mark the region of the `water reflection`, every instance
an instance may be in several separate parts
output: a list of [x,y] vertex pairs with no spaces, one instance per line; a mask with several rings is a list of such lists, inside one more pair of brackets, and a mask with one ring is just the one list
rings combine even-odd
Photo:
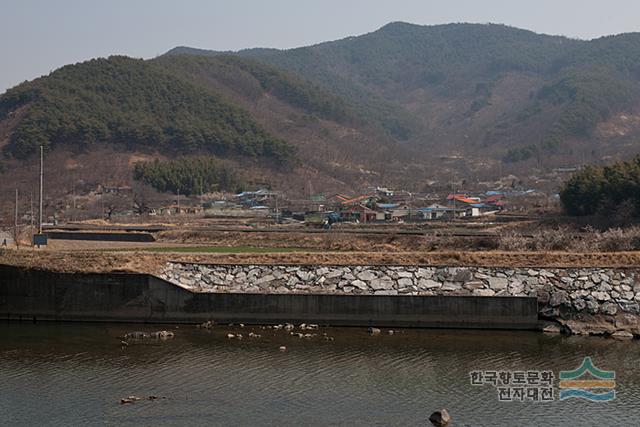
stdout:
[[[34,324],[0,324],[0,425],[368,425],[426,425],[430,411],[446,406],[454,418],[454,426],[594,425],[638,425],[640,421],[640,376],[637,369],[639,342],[622,342],[590,337],[559,337],[527,332],[420,330],[406,330],[390,335],[369,336],[364,328],[321,329],[318,337],[309,340],[292,337],[283,331],[217,326],[211,332],[180,325],[173,340],[121,347],[118,337],[132,330],[154,330],[158,327],[134,325]],[[609,403],[593,403],[573,400],[547,403],[499,403],[495,389],[469,386],[469,370],[573,370],[587,354],[603,369],[616,370],[618,399]],[[168,398],[120,406],[119,398],[130,395],[156,395]],[[228,340],[226,333],[243,333],[244,340]],[[263,335],[260,339],[247,338],[250,331]],[[336,340],[326,342],[320,334],[327,333]],[[282,344],[287,347],[286,353],[277,350]]]

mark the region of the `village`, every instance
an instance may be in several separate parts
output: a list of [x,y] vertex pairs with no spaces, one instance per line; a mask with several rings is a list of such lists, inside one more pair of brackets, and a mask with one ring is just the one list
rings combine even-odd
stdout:
[[[291,198],[277,191],[265,188],[237,193],[215,193],[203,195],[174,195],[140,202],[133,189],[127,186],[115,187],[104,186],[84,197],[74,195],[72,200],[56,204],[54,215],[47,209],[47,224],[55,225],[76,220],[104,219],[115,223],[133,221],[137,218],[154,219],[169,221],[178,216],[186,218],[256,218],[283,224],[303,223],[328,228],[337,223],[368,224],[423,222],[442,220],[462,220],[489,216],[507,212],[516,213],[528,213],[532,208],[545,206],[555,197],[532,190],[502,190],[480,192],[418,193],[381,187],[373,187],[363,194],[317,194],[304,198]],[[27,222],[31,217],[28,212],[21,218]],[[93,203],[95,209],[87,209],[88,203]]]

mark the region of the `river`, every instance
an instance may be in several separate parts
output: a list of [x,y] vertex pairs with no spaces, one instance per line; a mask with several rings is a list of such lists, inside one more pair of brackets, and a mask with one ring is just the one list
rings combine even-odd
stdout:
[[[173,339],[121,346],[118,337],[131,330],[158,330],[152,325],[23,323],[0,323],[0,425],[35,425],[220,426],[238,425],[307,426],[347,425],[352,426],[425,426],[432,411],[446,407],[453,419],[451,426],[557,426],[562,425],[627,426],[640,425],[640,341],[625,342],[595,337],[567,337],[528,332],[441,330],[406,330],[370,336],[364,328],[320,329],[317,336],[309,339],[293,337],[286,332],[257,327],[217,326],[211,331],[188,326],[162,326],[176,333]],[[599,369],[616,372],[616,399],[604,403],[578,399],[558,400],[558,377],[554,382],[554,401],[498,401],[498,389],[492,385],[471,386],[470,371],[503,371],[552,371],[557,378],[559,371],[576,369],[588,355]],[[120,399],[130,395],[159,397],[121,405]],[[227,339],[227,333],[243,334],[244,339]],[[261,334],[262,338],[248,338],[249,332]],[[324,339],[325,333],[334,340]]]

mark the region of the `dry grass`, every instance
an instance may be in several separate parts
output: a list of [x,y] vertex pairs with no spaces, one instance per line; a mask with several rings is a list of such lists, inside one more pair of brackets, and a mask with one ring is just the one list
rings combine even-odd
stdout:
[[584,252],[617,252],[636,251],[640,250],[640,227],[614,228],[601,232],[589,227],[580,234],[572,233],[567,227],[559,227],[551,229],[541,229],[528,237],[516,232],[509,232],[500,237],[499,248],[503,250],[524,251],[559,251]]
[[157,273],[167,261],[175,261],[220,264],[280,264],[303,265],[307,264],[330,265],[427,265],[505,267],[640,267],[640,252],[586,253],[546,252],[507,252],[497,251],[475,252],[394,252],[390,253],[374,252],[341,252],[236,254],[177,254],[169,253],[153,254],[142,252],[51,251],[47,250],[41,251],[27,249],[19,251],[9,250],[0,250],[0,265],[8,265],[62,272],[87,272],[91,273],[124,272]]

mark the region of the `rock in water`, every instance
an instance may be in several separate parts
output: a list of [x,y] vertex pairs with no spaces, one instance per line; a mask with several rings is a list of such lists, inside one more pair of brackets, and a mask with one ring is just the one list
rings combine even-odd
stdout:
[[379,328],[369,327],[368,330],[367,330],[370,335],[377,335],[381,333],[381,330]]
[[287,350],[288,349],[284,346],[280,346],[279,349],[279,350],[283,352]]
[[143,398],[136,396],[127,396],[129,397],[122,398],[120,401],[121,404],[127,404],[136,402],[141,400]]
[[432,424],[437,427],[446,427],[450,423],[451,419],[450,415],[446,409],[442,409],[442,410],[432,413],[429,419]]
[[634,336],[631,332],[625,331],[617,331],[611,335],[612,338],[621,340],[632,339],[634,338]]
[[210,320],[196,326],[199,328],[210,329],[214,327],[215,326],[215,322],[212,320]]
[[149,333],[145,332],[137,331],[128,333],[124,335],[124,341],[133,340],[159,339],[163,340],[174,337],[174,333],[170,331],[166,331],[158,331]]

